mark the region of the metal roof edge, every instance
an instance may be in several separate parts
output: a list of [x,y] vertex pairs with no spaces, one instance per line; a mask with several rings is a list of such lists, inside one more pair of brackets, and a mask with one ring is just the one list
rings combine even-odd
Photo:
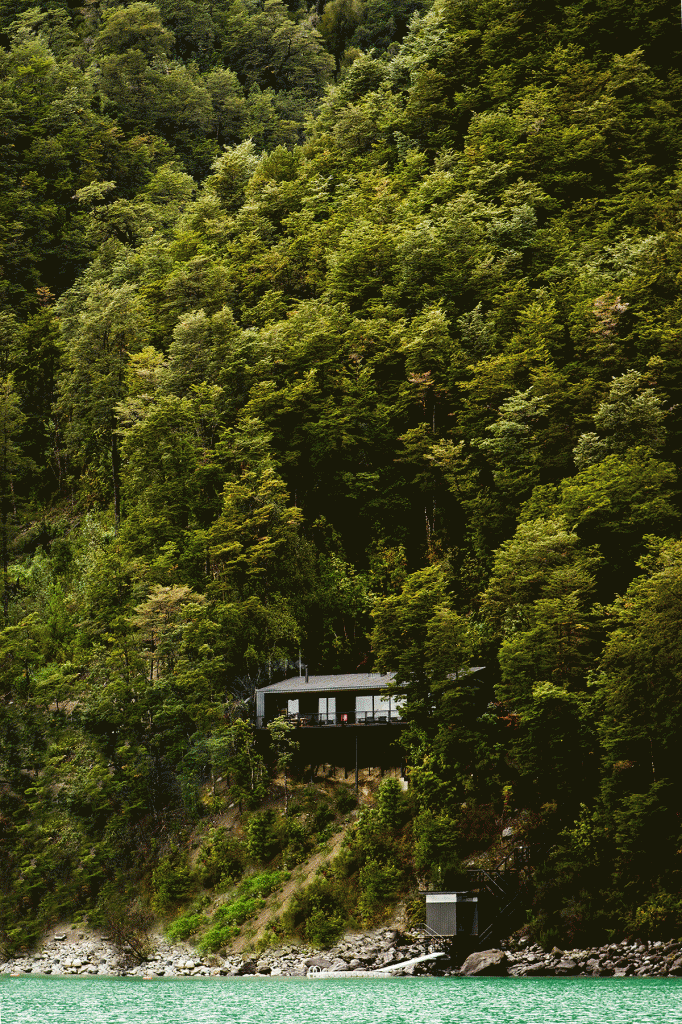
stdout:
[[[335,689],[379,689],[387,687],[395,678],[396,673],[345,673],[312,676],[294,676],[256,689],[256,693],[281,692],[307,692],[312,694],[318,692],[325,692]],[[461,674],[470,675],[482,671],[486,666],[472,666]],[[457,677],[452,673],[452,679]]]

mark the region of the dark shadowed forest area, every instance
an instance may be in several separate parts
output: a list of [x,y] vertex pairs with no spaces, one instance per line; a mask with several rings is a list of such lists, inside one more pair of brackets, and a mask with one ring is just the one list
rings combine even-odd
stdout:
[[[336,812],[259,810],[279,771],[304,772],[283,726],[264,756],[251,727],[253,689],[297,671],[299,655],[311,673],[391,671],[406,692],[408,796],[386,787],[381,806],[360,815],[340,865],[300,901],[298,924],[321,942],[346,924],[376,921],[384,903],[460,870],[462,859],[487,846],[508,822],[545,845],[527,927],[543,943],[682,936],[682,493],[682,32],[677,4],[652,0],[316,0],[163,0],[134,3],[0,0],[0,948],[27,949],[57,920],[175,911],[256,862],[278,872],[307,854]],[[187,860],[188,835],[228,802],[243,808],[247,840],[211,832],[197,864]]]

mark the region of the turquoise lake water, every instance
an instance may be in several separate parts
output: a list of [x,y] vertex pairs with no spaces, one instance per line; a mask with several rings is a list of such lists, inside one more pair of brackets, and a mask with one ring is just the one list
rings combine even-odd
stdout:
[[558,1024],[682,1024],[682,979],[499,979],[433,978],[362,980],[320,980],[268,978],[139,980],[135,979],[42,978],[29,976],[20,978],[0,977],[1,1024],[352,1024]]

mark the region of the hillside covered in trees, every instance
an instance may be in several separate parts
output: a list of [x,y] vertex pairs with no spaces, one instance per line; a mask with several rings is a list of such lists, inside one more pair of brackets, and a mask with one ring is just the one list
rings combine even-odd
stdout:
[[[409,803],[399,845],[375,843],[370,862],[409,889],[409,871],[435,877],[471,848],[471,836],[512,817],[542,834],[552,853],[539,873],[531,928],[547,942],[682,933],[682,553],[679,469],[682,458],[682,32],[673,2],[490,0],[164,0],[129,3],[3,0],[0,11],[0,940],[7,950],[29,946],[49,923],[138,893],[152,905],[189,828],[206,810],[206,783],[224,776],[228,799],[256,809],[276,769],[256,752],[249,723],[253,687],[284,676],[300,655],[311,672],[391,670],[407,688]],[[485,684],[460,675],[471,664],[486,665]],[[301,836],[291,827],[283,842],[285,865]]]

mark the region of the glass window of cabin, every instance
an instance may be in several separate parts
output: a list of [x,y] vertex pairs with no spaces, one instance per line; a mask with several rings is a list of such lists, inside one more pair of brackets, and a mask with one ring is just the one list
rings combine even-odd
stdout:
[[318,712],[321,717],[334,717],[336,710],[336,697],[320,697],[318,700]]
[[375,716],[385,717],[388,718],[390,714],[390,696],[378,695],[374,697],[374,712]]
[[373,714],[373,699],[371,695],[369,696],[356,696],[355,701],[356,720],[361,721],[366,718],[372,718]]
[[287,704],[287,713],[290,715],[299,714],[299,699],[288,699]]

